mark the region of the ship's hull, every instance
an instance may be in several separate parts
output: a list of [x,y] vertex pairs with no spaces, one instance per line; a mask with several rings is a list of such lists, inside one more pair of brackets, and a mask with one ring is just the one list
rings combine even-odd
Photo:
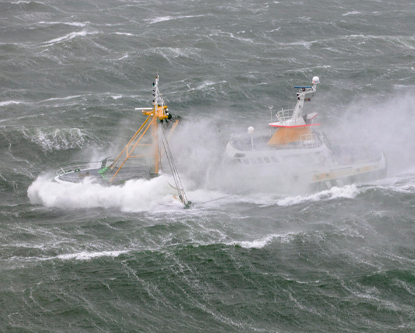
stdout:
[[344,154],[336,154],[324,144],[314,148],[279,149],[275,148],[243,150],[238,150],[233,143],[229,142],[226,149],[226,153],[230,161],[245,177],[251,180],[250,186],[257,184],[259,189],[270,189],[283,187],[287,190],[315,191],[329,189],[335,186],[340,187],[346,185],[365,182],[382,178],[386,175],[387,167],[384,155],[379,151],[367,155],[357,154],[351,158],[346,159]]
[[362,183],[384,178],[387,172],[387,166],[385,158],[382,153],[380,157],[377,161],[356,161],[355,163],[342,165],[343,164],[329,165],[324,168],[318,169],[308,175],[308,179],[307,180],[312,190],[322,190],[329,189],[335,186],[340,187],[346,185],[357,183]]

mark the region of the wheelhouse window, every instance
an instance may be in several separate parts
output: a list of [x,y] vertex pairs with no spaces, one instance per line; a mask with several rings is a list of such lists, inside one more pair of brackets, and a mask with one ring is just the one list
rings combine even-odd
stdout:
[[279,162],[277,158],[273,157],[271,157],[272,162],[274,163],[278,163]]

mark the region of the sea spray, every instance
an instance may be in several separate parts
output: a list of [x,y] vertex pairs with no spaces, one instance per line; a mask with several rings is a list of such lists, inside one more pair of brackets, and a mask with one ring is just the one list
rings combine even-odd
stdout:
[[144,179],[132,180],[127,181],[124,185],[114,186],[108,186],[92,182],[87,179],[80,183],[56,183],[49,176],[43,175],[37,178],[28,189],[28,195],[32,204],[39,204],[49,207],[55,207],[65,209],[100,208],[115,208],[125,212],[135,212],[153,210],[161,207],[160,204],[168,204],[179,209],[182,205],[175,199],[176,191],[168,184],[172,182],[172,178],[166,175],[148,180]]
[[354,199],[360,192],[359,188],[354,184],[353,185],[349,185],[342,187],[333,187],[329,190],[326,190],[312,194],[303,196],[287,197],[277,201],[277,204],[281,206],[289,206],[299,204],[305,202],[313,201],[332,200],[342,198]]
[[[177,190],[170,184],[175,184],[173,179],[169,174],[164,174],[160,176],[152,179],[136,179],[130,180],[121,185],[106,185],[93,182],[86,177],[81,183],[56,183],[51,175],[40,175],[29,187],[27,192],[31,203],[55,208],[68,209],[103,208],[109,209],[112,208],[125,212],[155,211],[159,210],[178,209],[183,206],[177,198]],[[203,189],[197,189],[190,179],[183,178],[183,182],[188,196],[197,208],[206,207],[204,202],[216,199],[230,194],[222,192]],[[220,205],[229,201],[223,201],[219,203]],[[207,206],[219,205],[216,203]]]

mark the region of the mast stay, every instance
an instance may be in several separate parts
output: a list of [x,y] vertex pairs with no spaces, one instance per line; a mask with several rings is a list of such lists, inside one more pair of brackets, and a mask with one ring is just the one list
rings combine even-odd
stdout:
[[161,130],[160,132],[161,142],[163,146],[172,174],[175,184],[175,188],[178,192],[178,196],[181,202],[184,204],[185,208],[189,208],[191,203],[192,202],[188,200],[184,190],[179,173],[175,164],[173,156],[171,152],[170,147],[167,140],[163,126],[160,126]]
[[[153,108],[134,108],[147,117],[143,123],[114,161],[109,166],[102,168],[99,172],[104,179],[107,179],[104,174],[113,173],[111,179],[108,179],[111,184],[114,181],[129,159],[148,157],[153,157],[154,161],[151,174],[153,176],[159,176],[161,169],[161,161],[162,153],[160,143],[163,146],[174,180],[179,199],[187,209],[192,202],[188,200],[183,188],[181,180],[170,149],[168,141],[179,121],[177,116],[167,137],[163,126],[163,122],[173,118],[169,112],[158,86],[159,80],[159,75],[157,75],[153,87]],[[151,149],[149,152],[133,154],[136,148],[145,146]],[[147,132],[151,132],[152,143],[142,143],[144,137]]]

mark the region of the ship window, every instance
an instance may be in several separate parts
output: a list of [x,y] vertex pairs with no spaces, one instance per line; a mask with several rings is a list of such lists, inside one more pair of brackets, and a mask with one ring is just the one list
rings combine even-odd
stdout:
[[241,161],[245,164],[249,164],[249,160],[248,159],[244,159]]
[[278,159],[274,157],[271,157],[271,159],[274,163],[278,163]]
[[264,164],[264,162],[262,158],[257,158],[257,159],[259,163],[260,164]]
[[264,157],[264,161],[267,163],[271,163],[270,159],[268,157]]
[[250,160],[252,164],[258,164],[256,160],[253,158],[250,159]]

